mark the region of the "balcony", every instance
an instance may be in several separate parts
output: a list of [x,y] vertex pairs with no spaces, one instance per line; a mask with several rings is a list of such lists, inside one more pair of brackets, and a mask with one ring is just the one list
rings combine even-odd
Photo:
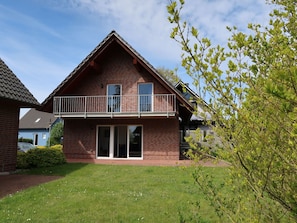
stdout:
[[166,117],[175,116],[176,112],[176,96],[173,94],[156,94],[154,95],[129,95],[97,96],[64,96],[54,97],[53,106],[53,112],[55,116],[60,117],[81,117],[85,118],[90,117],[153,117],[161,116]]

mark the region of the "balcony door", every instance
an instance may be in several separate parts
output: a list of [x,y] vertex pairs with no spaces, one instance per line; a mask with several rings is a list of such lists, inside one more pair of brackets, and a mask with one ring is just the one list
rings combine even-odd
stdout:
[[142,126],[132,125],[128,126],[126,125],[121,125],[117,126],[97,126],[97,158],[142,158]]
[[153,110],[152,102],[153,88],[153,84],[151,83],[141,83],[139,84],[138,85],[139,104],[139,111],[142,112],[152,112]]
[[107,101],[107,112],[121,112],[121,85],[117,84],[109,84],[107,87],[107,96],[108,94]]

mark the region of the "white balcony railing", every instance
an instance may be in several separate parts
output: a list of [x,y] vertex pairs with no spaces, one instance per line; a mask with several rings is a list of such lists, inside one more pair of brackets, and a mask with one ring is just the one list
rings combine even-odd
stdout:
[[112,117],[149,116],[174,116],[176,112],[176,98],[174,94],[158,94],[156,95],[127,95],[117,96],[119,95],[111,96],[64,96],[54,97],[53,106],[53,111],[54,115],[61,117]]

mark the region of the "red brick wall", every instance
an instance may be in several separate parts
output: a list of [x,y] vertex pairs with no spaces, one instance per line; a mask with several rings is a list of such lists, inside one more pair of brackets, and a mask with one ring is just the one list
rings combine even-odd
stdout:
[[86,159],[90,158],[94,159],[96,150],[96,120],[95,122],[91,120],[87,119],[65,119],[64,122],[63,148],[66,158],[72,158],[76,159],[77,158]]
[[142,68],[139,72],[133,64],[133,58],[125,51],[121,47],[116,47],[111,51],[106,53],[103,59],[98,62],[98,66],[100,67],[100,71],[95,71],[89,70],[82,80],[77,85],[75,89],[71,88],[71,92],[64,92],[65,95],[69,94],[72,95],[102,95],[106,96],[107,92],[107,84],[122,84],[122,95],[134,95],[138,93],[138,83],[143,83],[148,82],[153,83],[154,89],[154,94],[165,94],[169,93],[164,87],[146,71]]
[[143,130],[144,155],[144,159],[162,160],[164,159],[179,160],[179,123],[177,119],[152,119],[150,120],[145,120]]
[[[179,159],[179,123],[177,118],[165,118],[147,119],[142,118],[136,119],[88,119],[65,119],[64,134],[64,152],[67,158],[95,158],[96,154],[96,133],[97,125],[143,125],[143,159]],[[99,71],[89,70],[87,72],[74,89],[70,87],[68,92],[64,92],[64,94],[77,95],[107,95],[107,84],[122,84],[122,95],[134,95],[138,94],[138,83],[153,83],[154,94],[168,94],[169,92],[151,75],[142,68],[139,72],[133,64],[133,58],[119,46],[113,46],[109,52],[106,52],[98,63]],[[132,107],[133,101],[128,102],[122,101],[122,107],[127,104]],[[134,104],[136,107],[137,100]]]
[[19,119],[19,110],[18,106],[10,103],[6,101],[5,102],[0,100],[1,105],[0,108],[0,172],[13,171],[16,169],[17,146],[18,131]]
[[63,149],[67,158],[83,158],[96,159],[96,131],[98,125],[143,125],[143,159],[161,160],[164,159],[179,160],[179,135],[178,131],[179,125],[178,119],[174,118],[154,119],[145,119],[139,118],[141,119],[64,119],[64,145]]

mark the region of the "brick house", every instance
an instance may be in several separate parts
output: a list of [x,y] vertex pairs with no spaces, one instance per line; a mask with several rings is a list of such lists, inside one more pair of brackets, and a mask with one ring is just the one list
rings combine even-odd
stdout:
[[162,77],[154,68],[121,37],[113,30],[65,79],[48,97],[42,104],[42,111],[53,112],[56,116],[64,119],[64,134],[63,149],[67,159],[127,159],[144,160],[151,159],[158,160],[163,159],[178,160],[180,153],[180,137],[179,130],[180,120],[190,120],[193,109],[192,105],[185,99],[179,91]]
[[14,171],[16,167],[17,153],[18,128],[19,126],[19,114],[20,108],[36,107],[39,106],[39,103],[29,91],[9,68],[0,57],[0,172],[7,172]]

